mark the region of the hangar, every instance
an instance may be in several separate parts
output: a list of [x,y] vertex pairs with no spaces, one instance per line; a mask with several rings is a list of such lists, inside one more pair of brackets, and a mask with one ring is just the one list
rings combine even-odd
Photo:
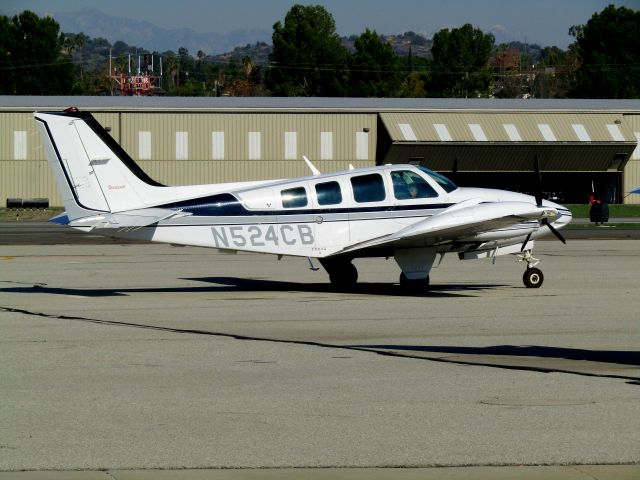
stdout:
[[53,207],[62,204],[45,159],[31,113],[37,110],[61,110],[72,105],[91,112],[129,154],[153,178],[162,183],[174,185],[292,177],[309,174],[301,155],[307,155],[323,172],[388,163],[417,163],[453,176],[458,184],[528,191],[531,187],[533,162],[537,155],[543,172],[543,183],[548,195],[567,203],[584,203],[592,190],[611,203],[640,202],[639,197],[624,194],[640,183],[640,100],[529,100],[465,99],[403,99],[230,97],[214,98],[154,97],[24,97],[0,96],[0,198],[47,198]]

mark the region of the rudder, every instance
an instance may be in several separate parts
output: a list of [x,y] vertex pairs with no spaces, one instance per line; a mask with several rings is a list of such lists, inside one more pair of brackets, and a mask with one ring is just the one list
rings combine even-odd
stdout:
[[153,203],[153,191],[162,186],[146,175],[89,113],[75,111],[60,113],[35,113],[49,162],[61,191],[67,212],[77,218],[101,212],[117,212],[146,207]]

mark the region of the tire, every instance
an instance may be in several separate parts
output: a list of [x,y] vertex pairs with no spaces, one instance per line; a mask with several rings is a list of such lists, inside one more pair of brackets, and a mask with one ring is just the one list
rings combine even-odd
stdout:
[[536,268],[529,268],[524,272],[523,279],[524,285],[528,288],[538,288],[543,284],[544,278],[542,271]]
[[339,265],[335,265],[329,272],[329,276],[331,284],[338,289],[345,290],[354,288],[357,283],[358,277],[358,272],[356,267],[351,262],[347,262]]

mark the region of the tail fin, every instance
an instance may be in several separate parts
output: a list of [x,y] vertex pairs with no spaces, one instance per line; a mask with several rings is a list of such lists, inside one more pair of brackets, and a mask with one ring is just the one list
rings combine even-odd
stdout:
[[163,186],[150,178],[127,154],[96,120],[91,114],[74,110],[61,113],[34,113],[47,157],[59,188],[70,220],[94,215],[98,212],[109,212],[114,213],[148,207],[153,204],[154,192]]

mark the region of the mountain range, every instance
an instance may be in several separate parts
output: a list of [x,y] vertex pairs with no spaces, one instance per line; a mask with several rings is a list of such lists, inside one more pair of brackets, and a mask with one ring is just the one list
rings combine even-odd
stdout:
[[[96,9],[85,9],[67,13],[37,12],[41,15],[51,15],[60,25],[61,31],[67,33],[78,33],[82,32],[92,38],[104,38],[113,44],[117,41],[123,41],[129,45],[143,48],[149,51],[163,52],[170,50],[176,52],[181,47],[187,48],[190,54],[195,56],[200,49],[208,56],[216,56],[220,55],[235,56],[239,47],[253,47],[258,43],[271,44],[271,32],[260,29],[251,29],[235,30],[224,34],[213,32],[201,33],[189,28],[171,29],[160,27],[150,22],[108,15]],[[430,56],[431,40],[427,40],[424,33],[418,35],[425,42],[415,42],[404,34],[396,35],[386,35],[387,41],[393,45],[397,54],[406,55],[410,43],[415,56]],[[494,25],[483,30],[494,34],[497,44],[504,42],[509,43],[515,39],[503,25]],[[346,46],[349,47],[351,42],[345,38]]]
[[255,29],[232,31],[224,34],[216,33],[200,33],[188,28],[172,29],[166,29],[149,22],[107,15],[96,9],[84,9],[76,12],[66,13],[46,13],[54,18],[60,25],[61,31],[67,33],[78,33],[82,32],[92,38],[104,38],[112,44],[119,40],[123,41],[130,45],[138,46],[153,51],[163,52],[169,50],[176,51],[181,47],[187,48],[190,54],[195,55],[200,50],[209,55],[214,55],[233,50],[237,46],[251,44],[259,41],[271,43],[271,33],[263,30]]

